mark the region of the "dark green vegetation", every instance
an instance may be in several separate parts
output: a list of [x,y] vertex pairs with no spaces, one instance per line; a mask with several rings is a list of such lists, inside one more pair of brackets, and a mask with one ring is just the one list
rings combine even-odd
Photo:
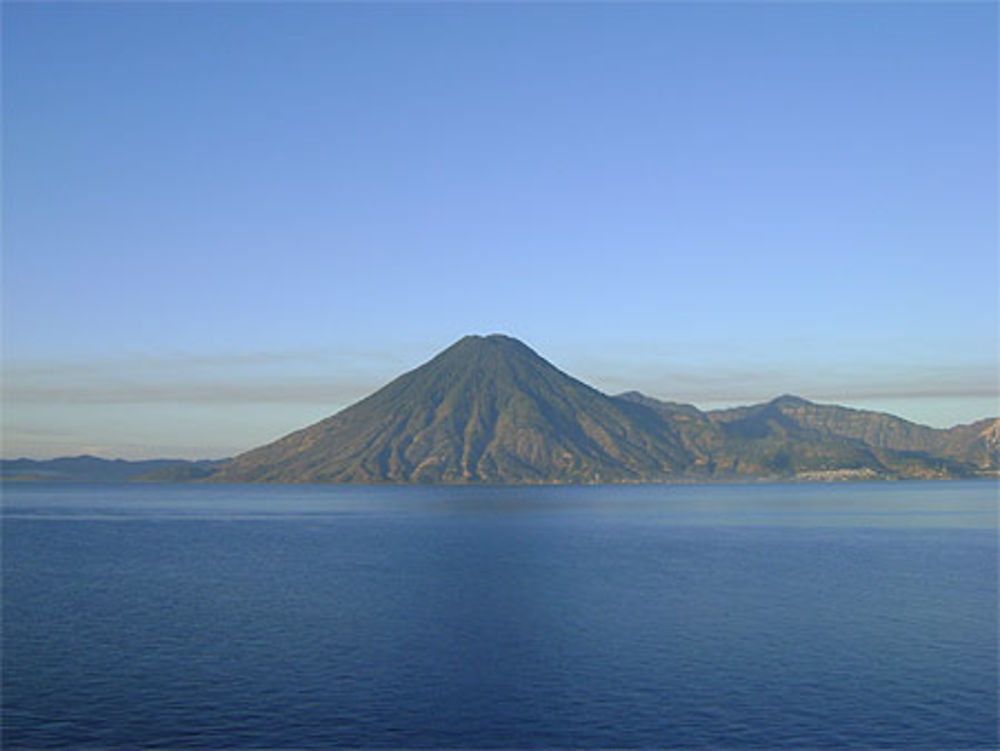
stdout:
[[561,372],[516,339],[495,335],[465,337],[427,363],[330,418],[224,463],[209,479],[226,482],[550,483],[695,481],[749,478],[830,479],[866,479],[912,477],[963,477],[995,472],[999,465],[997,418],[946,430],[931,429],[885,414],[821,405],[788,396],[750,407],[704,412],[690,405],[663,402],[632,392],[612,398]]

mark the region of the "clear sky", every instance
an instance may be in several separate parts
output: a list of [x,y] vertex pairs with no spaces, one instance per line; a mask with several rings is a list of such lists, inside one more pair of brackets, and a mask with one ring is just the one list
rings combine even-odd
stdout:
[[503,332],[520,338],[561,368],[611,394],[628,389],[708,407],[765,400],[782,393],[886,411],[941,427],[997,413],[997,7],[995,3],[752,3],[532,4],[3,3],[3,273],[4,457],[64,455],[221,457],[253,447],[335,412],[468,333]]

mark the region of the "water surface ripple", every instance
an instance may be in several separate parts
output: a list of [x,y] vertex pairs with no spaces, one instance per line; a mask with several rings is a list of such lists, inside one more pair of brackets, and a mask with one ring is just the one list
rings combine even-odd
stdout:
[[997,748],[997,572],[996,485],[968,482],[842,485],[547,488],[408,488],[41,486],[5,489],[3,530],[3,748],[366,748],[989,749]]

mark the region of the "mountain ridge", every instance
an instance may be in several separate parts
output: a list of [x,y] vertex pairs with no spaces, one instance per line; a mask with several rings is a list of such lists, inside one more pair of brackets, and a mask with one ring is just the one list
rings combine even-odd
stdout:
[[81,457],[39,462],[12,459],[0,462],[4,481],[61,481],[464,484],[695,482],[755,480],[839,480],[996,476],[1000,467],[1000,418],[988,418],[946,429],[927,427],[890,414],[817,403],[788,393],[758,404],[704,411],[693,405],[656,399],[635,391],[610,396],[560,370],[518,339],[499,334],[467,336],[357,402],[324,419],[227,460],[192,462],[161,460],[134,463]]
[[209,476],[219,464],[226,460],[145,459],[141,460],[108,459],[85,454],[75,456],[59,457],[47,460],[23,458],[0,460],[0,481],[23,483],[33,482],[74,483],[171,482],[198,480]]
[[705,481],[747,478],[876,478],[972,476],[997,469],[997,446],[973,436],[943,438],[933,429],[884,414],[818,404],[788,394],[759,405],[705,412],[691,405],[662,401],[634,392],[611,397],[561,371],[519,340],[501,334],[465,337],[367,397],[329,417],[224,463],[209,479],[218,482],[555,483]]

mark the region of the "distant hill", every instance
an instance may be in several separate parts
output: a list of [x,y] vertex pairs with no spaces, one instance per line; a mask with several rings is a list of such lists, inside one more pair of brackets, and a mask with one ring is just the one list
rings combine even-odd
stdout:
[[688,405],[659,401],[632,391],[617,397],[649,406],[677,427],[689,442],[704,448],[713,476],[724,474],[789,477],[804,479],[836,479],[905,477],[920,478],[970,476],[996,471],[1000,465],[1000,452],[996,438],[999,421],[995,418],[945,431],[921,426],[887,414],[812,403],[802,398],[786,395],[762,404],[703,413]]
[[968,425],[955,426],[949,429],[937,429],[913,423],[889,414],[814,403],[797,397],[783,396],[767,404],[709,412],[713,420],[731,425],[759,421],[768,410],[778,413],[798,429],[816,431],[820,434],[858,440],[874,448],[927,454],[970,464],[981,469],[997,469],[1000,462],[1000,418],[987,418]]
[[521,342],[503,335],[465,337],[426,363],[359,402],[322,421],[222,464],[208,479],[225,482],[554,483],[698,481],[749,478],[780,478],[814,480],[895,478],[968,477],[998,470],[998,420],[991,419],[945,431],[917,425],[886,414],[816,404],[791,396],[737,409],[704,412],[691,405],[660,401],[635,392],[610,397],[558,370]]
[[11,460],[0,460],[0,479],[5,482],[80,482],[103,483],[138,482],[172,482],[184,479],[198,479],[206,477],[219,465],[218,461],[191,461],[168,459],[129,461],[120,459],[110,460],[87,455],[46,460],[17,459]]

